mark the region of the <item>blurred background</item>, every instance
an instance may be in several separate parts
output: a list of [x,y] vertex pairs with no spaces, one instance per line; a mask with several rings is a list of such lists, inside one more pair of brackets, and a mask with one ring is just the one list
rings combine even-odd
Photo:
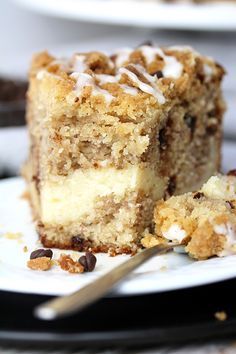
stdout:
[[228,108],[224,125],[224,134],[232,149],[232,141],[236,140],[236,121],[235,117],[236,105],[236,1],[211,2],[204,4],[177,3],[173,1],[166,4],[157,0],[20,0],[1,0],[0,9],[0,106],[0,177],[18,175],[22,162],[26,159],[28,142],[24,119],[25,107],[25,92],[27,88],[27,73],[32,53],[46,49],[54,54],[64,56],[75,51],[104,50],[108,52],[115,48],[131,46],[136,46],[144,41],[149,40],[161,45],[190,45],[205,55],[212,56],[226,68],[227,74],[224,83],[224,92]]

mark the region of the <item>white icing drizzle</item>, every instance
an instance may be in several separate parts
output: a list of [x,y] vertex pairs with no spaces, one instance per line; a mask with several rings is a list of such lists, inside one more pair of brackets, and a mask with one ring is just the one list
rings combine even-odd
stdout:
[[183,241],[186,236],[186,232],[185,230],[180,228],[178,224],[174,224],[170,226],[170,227],[167,231],[163,232],[163,236],[166,238],[171,241],[176,241],[180,243]]
[[221,257],[234,254],[236,253],[236,225],[232,225],[231,223],[228,223],[224,224],[219,224],[214,226],[214,231],[218,234],[227,236],[226,237],[226,243],[224,247],[224,250],[219,253],[218,255]]
[[[134,50],[131,48],[123,48],[115,52],[115,64],[110,60],[108,60],[108,65],[112,68],[116,67],[117,71],[115,75],[97,74],[91,75],[84,73],[88,68],[86,61],[86,54],[75,54],[70,61],[57,61],[67,73],[74,71],[71,75],[76,81],[75,90],[77,96],[81,95],[85,86],[92,86],[92,95],[103,95],[107,103],[109,103],[115,98],[106,90],[98,86],[108,83],[118,83],[125,93],[133,96],[138,94],[138,89],[155,97],[159,104],[165,104],[165,98],[158,86],[158,79],[154,76],[149,75],[145,69],[140,65],[131,64],[147,79],[148,83],[142,82],[137,75],[127,68],[121,66],[128,61],[131,54]],[[166,77],[177,78],[181,75],[183,68],[182,64],[173,56],[165,55],[161,49],[157,47],[146,46],[142,46],[136,50],[140,50],[145,58],[148,64],[155,60],[157,55],[164,60],[164,67],[162,71],[165,78]],[[133,87],[126,84],[120,84],[119,82],[122,74],[126,74],[137,87]],[[45,73],[40,71],[37,75],[37,79],[42,79]],[[96,80],[98,80],[98,84],[96,84]]]
[[39,71],[38,72],[36,75],[37,80],[41,80],[46,76],[50,76],[58,79],[59,80],[64,80],[61,78],[62,77],[58,75],[47,71],[48,70],[43,69]]
[[156,84],[157,82],[157,81],[156,77],[149,74],[147,72],[141,65],[135,64],[137,65],[133,64],[132,64],[136,69],[137,70],[151,83]]
[[120,86],[126,94],[129,94],[133,96],[137,95],[138,91],[137,88],[128,86],[129,85],[124,84],[120,84]]
[[[171,56],[165,55],[161,48],[148,46],[142,46],[136,49],[140,50],[142,54],[145,58],[148,64],[149,64],[154,61],[157,55],[161,57],[164,61],[165,65],[163,69],[163,73],[164,77],[178,78],[182,75],[183,65],[173,56]],[[116,52],[116,57],[115,62],[117,67],[120,68],[125,62],[129,60],[129,56],[133,51],[133,49],[129,48],[123,48]]]
[[213,68],[206,63],[204,65],[204,71],[205,75],[210,76],[213,74]]
[[[97,74],[96,77],[99,81],[100,84],[113,83],[118,83],[121,77],[121,75],[119,74],[115,76],[102,74]],[[119,85],[123,90],[124,92],[133,96],[137,95],[138,91],[135,87],[132,87],[125,84],[119,84]]]
[[108,91],[103,89],[96,85],[94,78],[90,75],[85,73],[74,73],[70,75],[72,76],[71,77],[77,80],[76,81],[75,89],[77,97],[78,97],[82,94],[83,90],[86,86],[91,86],[92,88],[92,95],[96,96],[99,95],[103,95],[107,103],[109,104],[114,98]]
[[127,60],[128,62],[129,58],[130,55],[133,51],[133,49],[129,48],[123,48],[119,49],[117,52],[113,53],[116,55],[115,62],[116,65],[119,69]]
[[158,89],[156,81],[154,83],[155,78],[146,73],[143,68],[139,65],[133,65],[133,67],[145,76],[150,83],[150,84],[145,83],[140,80],[135,73],[132,72],[126,68],[120,68],[119,71],[120,74],[126,74],[130,79],[132,81],[136,84],[140,90],[144,92],[154,96],[160,105],[165,103],[165,99],[161,91]]
[[203,186],[201,190],[205,195],[211,198],[217,199],[230,200],[236,199],[236,178],[232,176],[216,175],[218,176],[213,176],[209,178],[209,179]]
[[38,80],[42,80],[44,77],[46,73],[49,73],[44,69],[40,70],[37,74],[36,77]]
[[74,72],[83,73],[88,67],[86,63],[85,62],[86,57],[85,55],[77,54],[73,57],[72,62],[72,69]]
[[[100,84],[113,83],[119,83],[120,77],[121,79],[121,74],[118,74],[114,76],[110,75],[101,74],[97,74],[96,77],[99,81]],[[137,88],[129,86],[130,85],[124,84],[119,84],[119,85],[123,90],[126,93],[134,96],[137,95],[138,91]]]
[[154,61],[157,55],[163,59],[164,61],[164,67],[162,70],[164,77],[168,77],[177,79],[181,76],[183,69],[183,65],[173,56],[171,56],[165,55],[161,48],[148,46],[142,46],[138,49],[141,51],[147,62],[147,64],[149,64]]
[[208,63],[204,63],[203,68],[205,76],[206,83],[207,82],[209,82],[214,74],[214,70]]
[[119,77],[117,76],[110,75],[104,74],[96,74],[96,78],[98,79],[100,84],[113,83],[117,83],[119,81]]

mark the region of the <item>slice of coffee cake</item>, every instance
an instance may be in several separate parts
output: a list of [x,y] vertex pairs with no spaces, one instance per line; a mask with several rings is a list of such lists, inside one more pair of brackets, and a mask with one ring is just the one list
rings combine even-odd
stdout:
[[24,173],[28,182],[33,210],[37,221],[37,228],[44,246],[83,250],[91,248],[95,251],[126,252],[134,252],[140,244],[140,239],[144,231],[152,228],[152,214],[156,201],[163,197],[196,189],[218,169],[220,164],[221,125],[224,108],[220,86],[224,70],[211,59],[203,57],[188,47],[161,48],[144,45],[133,50],[128,48],[122,49],[110,56],[97,52],[75,54],[69,60],[58,60],[46,53],[36,55],[31,66],[27,117],[31,143],[29,158]]
[[185,249],[191,256],[197,259],[206,259],[213,256],[224,256],[232,254],[236,254],[236,171],[232,172],[227,176],[219,175],[211,177],[198,192],[187,193],[179,196],[174,196],[165,201],[158,201],[154,214],[156,236],[152,235],[146,235],[142,240],[142,244],[146,247],[150,247],[161,242],[172,241],[181,243],[186,246]]

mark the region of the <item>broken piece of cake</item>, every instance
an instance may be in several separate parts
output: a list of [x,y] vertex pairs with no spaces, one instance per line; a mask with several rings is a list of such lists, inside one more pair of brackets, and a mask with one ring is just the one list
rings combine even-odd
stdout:
[[150,247],[161,242],[167,242],[171,241],[180,243],[186,246],[185,249],[193,258],[200,259],[206,259],[213,256],[224,256],[232,254],[236,254],[236,170],[235,175],[231,172],[228,176],[222,175],[212,176],[203,186],[198,192],[187,193],[179,196],[174,196],[165,201],[159,201],[154,211],[155,227],[156,236],[152,235],[147,235],[143,238],[142,243],[145,247]]
[[162,48],[146,45],[133,49],[127,48],[120,50],[109,56],[99,52],[78,53],[66,60],[57,59],[47,53],[42,53],[35,56],[32,63],[28,96],[27,118],[31,145],[28,161],[24,169],[24,174],[28,184],[32,208],[37,224],[37,230],[44,246],[82,250],[91,250],[95,252],[132,253],[141,247],[140,240],[144,231],[153,230],[153,212],[156,202],[161,198],[198,189],[208,178],[219,170],[224,103],[221,92],[221,82],[225,70],[211,59],[203,56],[188,47],[176,47]]

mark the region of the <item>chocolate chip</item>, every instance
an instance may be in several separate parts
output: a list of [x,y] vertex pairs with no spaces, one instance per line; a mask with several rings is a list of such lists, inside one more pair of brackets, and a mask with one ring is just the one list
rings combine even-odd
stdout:
[[208,117],[211,118],[215,118],[217,115],[217,111],[215,107],[213,110],[212,108],[212,110],[208,112]]
[[81,256],[78,261],[84,268],[84,271],[88,271],[88,266],[86,256]]
[[71,238],[72,246],[75,248],[79,251],[82,251],[84,246],[84,239],[83,239],[79,236],[74,236]]
[[200,192],[198,192],[194,194],[193,199],[199,199],[203,197],[204,197],[204,193]]
[[43,257],[47,257],[51,259],[52,259],[53,255],[53,253],[51,249],[38,249],[34,251],[33,251],[30,256],[30,259],[34,259]]
[[229,176],[235,176],[236,178],[236,169],[232,170],[231,170],[226,174]]
[[171,177],[170,177],[167,189],[168,194],[171,196],[173,195],[176,189],[176,178],[177,177],[173,176]]
[[160,147],[161,149],[165,149],[166,145],[167,145],[166,136],[166,129],[164,128],[160,130],[159,133],[159,137]]
[[152,41],[148,40],[147,40],[143,42],[136,47],[138,48],[142,46],[148,46],[152,47],[153,45]]
[[196,125],[196,117],[193,116],[187,113],[186,115],[185,113],[184,120],[185,124],[187,125],[191,132],[191,135],[193,135]]
[[83,239],[79,236],[73,236],[71,240],[72,240],[73,245],[78,245],[83,243]]
[[215,124],[208,125],[206,129],[207,134],[210,135],[215,135],[216,131],[217,133],[218,128],[217,124],[213,123]]
[[163,72],[160,70],[157,71],[152,74],[152,76],[155,76],[159,79],[164,77]]
[[85,255],[80,257],[79,259],[79,263],[84,267],[84,271],[86,272],[90,272],[94,270],[97,260],[95,256],[90,252],[86,252]]

